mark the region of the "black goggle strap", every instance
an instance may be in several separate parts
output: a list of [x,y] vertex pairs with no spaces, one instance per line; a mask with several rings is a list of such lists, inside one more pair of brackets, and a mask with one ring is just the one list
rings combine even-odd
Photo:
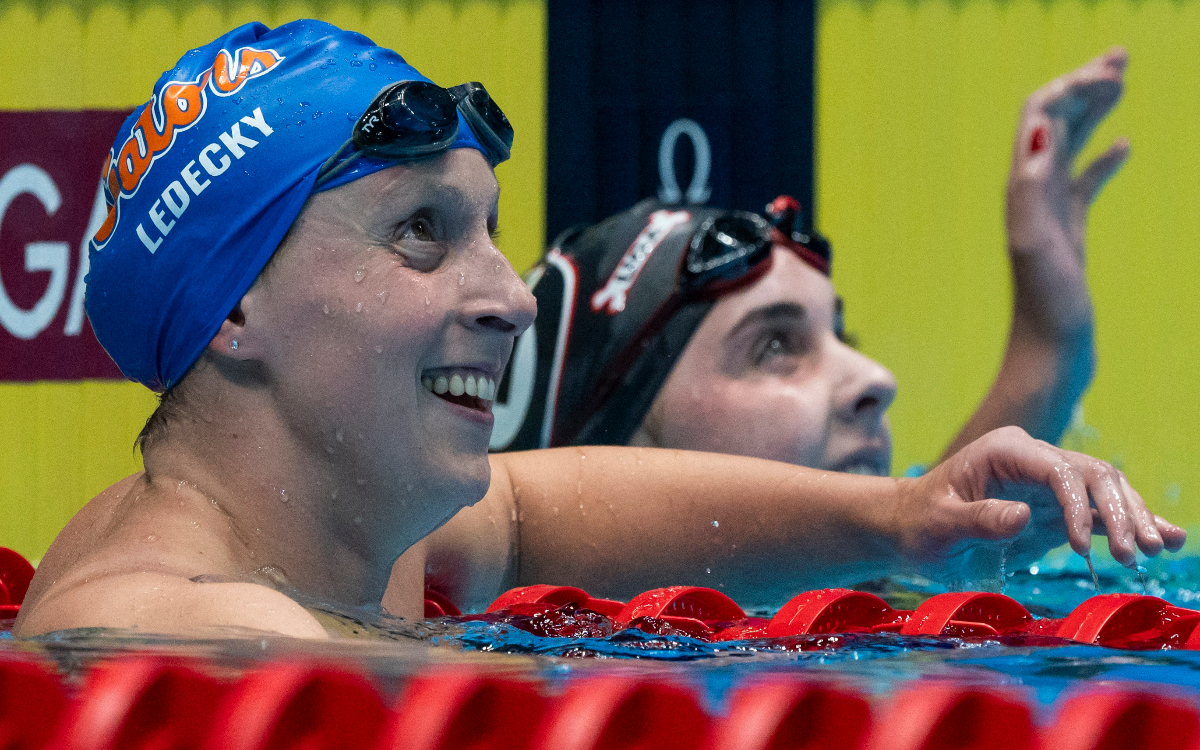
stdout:
[[[511,155],[512,129],[498,106],[480,83],[465,83],[450,88],[449,92],[456,102],[458,109],[463,115],[471,129],[487,152],[489,160],[494,165],[508,160]],[[487,118],[476,105],[473,99],[474,92],[481,92],[503,120],[503,124],[489,122]],[[503,127],[507,132],[502,134],[497,131],[497,127]]]
[[313,188],[314,192],[318,190],[325,184],[344,171],[363,155],[363,150],[356,150],[347,157],[345,156],[347,152],[355,147],[353,138],[346,140],[321,167],[316,181]]

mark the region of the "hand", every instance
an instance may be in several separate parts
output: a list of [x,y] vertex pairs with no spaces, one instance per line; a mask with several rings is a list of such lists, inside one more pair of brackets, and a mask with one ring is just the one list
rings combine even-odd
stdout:
[[1127,160],[1130,146],[1126,137],[1117,140],[1074,179],[1072,175],[1075,159],[1089,140],[1092,133],[1120,99],[1127,56],[1123,49],[1116,48],[1037,90],[1025,103],[1016,135],[1007,190],[1006,220],[1009,250],[1017,286],[1017,315],[1025,315],[1035,334],[1052,337],[1073,337],[1081,326],[1091,327],[1091,305],[1085,278],[1085,238],[1088,209],[1105,184]]
[[[981,437],[919,479],[901,480],[900,501],[893,523],[900,532],[900,548],[904,555],[928,561],[944,560],[958,554],[964,546],[980,540],[1012,540],[1018,557],[1032,560],[1066,540],[1081,556],[1089,553],[1091,533],[1107,533],[1111,556],[1126,567],[1135,564],[1135,549],[1154,557],[1164,548],[1176,552],[1186,540],[1186,531],[1151,513],[1123,474],[1108,463],[1034,439],[1017,427],[1005,427]],[[1000,499],[1003,495],[1020,497],[1024,502]]]

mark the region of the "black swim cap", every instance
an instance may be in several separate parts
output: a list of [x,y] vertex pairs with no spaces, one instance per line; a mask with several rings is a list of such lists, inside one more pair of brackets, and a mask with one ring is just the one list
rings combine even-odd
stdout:
[[[673,294],[691,239],[711,221],[734,213],[709,207],[666,204],[650,199],[597,224],[567,230],[556,239],[538,264],[526,277],[538,301],[537,321],[518,341],[494,406],[496,421],[491,444],[492,450],[520,450],[571,445],[625,445],[637,430],[677,360],[714,303],[717,296],[690,298],[659,329],[644,339],[616,385],[601,382],[605,372],[647,328],[656,328],[655,314]],[[768,210],[766,223],[756,218],[775,244],[799,244],[793,238],[794,211],[785,216]],[[829,249],[824,243],[816,256],[807,247],[801,257],[828,274]]]

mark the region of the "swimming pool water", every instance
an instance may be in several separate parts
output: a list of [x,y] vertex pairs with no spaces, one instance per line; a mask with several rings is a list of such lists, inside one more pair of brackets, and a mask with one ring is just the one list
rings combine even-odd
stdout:
[[[710,643],[682,636],[662,636],[629,629],[602,638],[543,638],[502,622],[438,620],[413,623],[356,612],[364,633],[378,638],[320,646],[248,634],[239,640],[180,641],[112,631],[81,631],[19,641],[0,630],[0,649],[37,650],[52,656],[68,674],[92,661],[138,649],[201,656],[239,668],[259,660],[299,654],[360,663],[383,680],[399,679],[432,663],[466,660],[499,669],[536,673],[552,682],[583,672],[609,669],[677,674],[702,685],[711,706],[718,707],[728,688],[750,676],[766,672],[800,672],[815,678],[833,679],[870,694],[891,693],[899,684],[916,679],[951,679],[964,684],[1022,686],[1044,706],[1080,685],[1129,680],[1185,689],[1200,698],[1200,651],[1127,651],[1084,645],[1031,645],[1045,642],[1027,638],[964,639],[902,636],[890,633],[810,636]],[[1059,550],[1027,569],[1006,572],[1002,590],[1039,616],[1061,617],[1096,592],[1083,559]],[[1168,556],[1147,563],[1145,576],[1097,560],[1097,571],[1102,593],[1147,593],[1180,605],[1196,607],[1200,596],[1200,555]],[[871,588],[897,606],[912,607],[917,600],[946,590],[928,581],[909,579],[871,584]],[[998,590],[999,580],[986,587]]]

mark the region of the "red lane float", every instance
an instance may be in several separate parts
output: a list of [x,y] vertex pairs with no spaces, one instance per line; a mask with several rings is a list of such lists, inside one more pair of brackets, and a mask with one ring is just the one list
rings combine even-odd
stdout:
[[648,750],[662,748],[674,750],[708,750],[711,737],[711,721],[689,690],[672,684],[633,677],[610,676],[584,679],[572,684],[562,696],[551,705],[531,750]]
[[785,604],[771,620],[766,629],[767,637],[779,637],[812,634],[891,631],[899,629],[912,613],[894,609],[878,596],[868,593],[839,588],[805,592],[795,597]]
[[618,625],[657,632],[659,623],[692,636],[702,638],[709,637],[726,626],[743,624],[747,617],[743,610],[725,594],[710,588],[687,586],[674,586],[647,591],[632,599],[614,618]]
[[461,610],[450,601],[450,599],[439,592],[433,589],[426,587],[424,591],[424,617],[427,619],[446,616],[461,616]]
[[0,654],[0,748],[20,750],[46,747],[58,727],[67,704],[67,698],[57,677],[40,663],[23,657]]
[[485,613],[494,613],[505,611],[521,614],[539,614],[567,604],[573,604],[611,618],[616,616],[626,605],[622,602],[591,597],[586,591],[575,587],[538,584],[511,589],[492,602]]
[[1200,612],[1176,607],[1157,597],[1128,594],[1110,594],[1091,597],[1072,611],[1058,628],[1057,636],[1080,642],[1117,648],[1156,649],[1167,647],[1182,648],[1200,648],[1200,641],[1192,642],[1192,637],[1200,620]]
[[1108,689],[1074,696],[1064,702],[1055,721],[1044,734],[1043,746],[1052,750],[1193,750],[1200,745],[1200,715],[1194,705],[1181,699],[1152,692]]
[[1022,606],[1014,600],[1001,594],[981,592],[953,592],[934,596],[922,603],[898,632],[904,635],[939,635],[965,637],[980,636],[994,636],[1018,630],[1033,621],[1032,615]]
[[215,712],[211,729],[198,746],[199,750],[335,750],[343,748],[374,748],[378,744],[391,716],[376,688],[362,674],[308,664],[281,662],[247,673],[228,693]]
[[477,670],[445,670],[415,679],[407,686],[397,703],[396,716],[383,741],[378,750],[528,750],[546,709],[546,701],[530,682],[485,675]]
[[731,697],[728,715],[716,725],[712,750],[860,750],[868,737],[871,724],[870,707],[865,699],[858,695],[796,679],[778,678],[738,688]]
[[909,687],[894,697],[873,727],[866,750],[1005,750],[1038,750],[1038,736],[1030,710],[1018,694],[1000,690],[972,688],[947,683],[927,682]]
[[8,548],[0,547],[0,619],[15,618],[35,572],[33,567],[22,555]]
[[157,657],[148,656],[114,660],[97,666],[89,672],[78,698],[71,706],[49,748],[57,750],[188,750],[197,747],[199,739],[209,727],[226,688],[217,680],[192,668]]

